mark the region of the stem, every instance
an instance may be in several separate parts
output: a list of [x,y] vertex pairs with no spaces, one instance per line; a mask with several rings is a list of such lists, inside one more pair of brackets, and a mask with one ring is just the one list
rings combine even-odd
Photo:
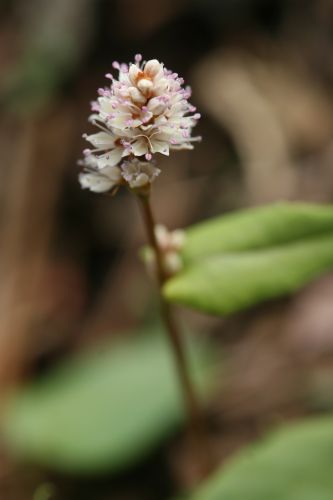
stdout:
[[181,336],[170,305],[164,298],[162,294],[162,288],[168,277],[165,271],[163,261],[163,255],[159,246],[155,233],[155,223],[149,199],[149,195],[146,196],[138,195],[149,242],[154,251],[156,260],[156,267],[159,289],[159,296],[162,318],[165,324],[166,329],[173,352],[177,371],[181,386],[188,416],[190,429],[190,434],[202,459],[207,456],[207,450],[204,430],[202,422],[200,407],[195,390],[190,377],[184,347]]

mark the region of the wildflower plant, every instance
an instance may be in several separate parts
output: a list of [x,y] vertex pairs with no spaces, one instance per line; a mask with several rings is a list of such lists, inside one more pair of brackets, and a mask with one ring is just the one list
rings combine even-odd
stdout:
[[[109,85],[98,91],[99,97],[92,104],[91,122],[98,130],[93,134],[84,136],[90,146],[84,150],[79,179],[82,187],[95,193],[114,194],[123,185],[138,199],[148,236],[149,248],[144,251],[149,270],[156,276],[161,313],[172,349],[189,419],[199,479],[209,470],[213,462],[197,394],[190,377],[187,355],[171,304],[180,304],[205,313],[223,316],[232,315],[268,300],[294,293],[312,280],[333,269],[333,207],[328,205],[283,202],[221,215],[182,230],[171,231],[155,223],[150,202],[152,184],[163,176],[157,159],[178,149],[191,149],[200,138],[191,134],[200,116],[189,102],[190,89],[184,87],[183,80],[155,60],[144,62],[139,54],[132,65],[113,63],[118,73],[117,79],[108,73]],[[157,336],[144,336],[127,345],[109,346],[87,356],[83,353],[46,377],[41,384],[35,382],[15,394],[2,419],[2,435],[9,447],[23,458],[67,472],[99,472],[103,469],[117,471],[144,456],[179,420],[179,400],[162,339]],[[310,498],[331,498],[332,486],[331,461],[333,446],[333,417],[327,416],[276,434],[274,438],[243,452],[219,470],[188,498],[194,500],[239,499],[266,500],[270,498],[289,500],[295,492]],[[145,401],[142,405],[142,387],[145,387]]]
[[189,419],[191,435],[200,459],[203,473],[212,465],[197,395],[190,377],[185,349],[172,306],[173,302],[218,315],[229,315],[262,301],[292,292],[333,265],[333,240],[331,234],[333,218],[332,208],[298,204],[286,204],[249,210],[207,221],[185,231],[169,231],[163,226],[155,224],[150,199],[151,186],[162,173],[158,165],[158,157],[183,149],[193,149],[193,144],[201,139],[191,134],[200,116],[189,102],[191,92],[178,75],[168,70],[157,60],[142,61],[142,55],[135,55],[135,62],[129,65],[114,62],[113,66],[118,72],[118,79],[107,73],[110,84],[98,90],[99,98],[92,103],[92,112],[89,121],[100,130],[92,135],[83,135],[91,147],[84,149],[84,158],[80,163],[83,168],[79,178],[82,187],[97,193],[116,193],[120,186],[126,186],[138,198],[150,245],[145,255],[149,270],[157,277],[161,313],[173,351]]
[[202,440],[201,421],[198,401],[190,378],[182,339],[170,305],[163,297],[162,289],[167,279],[182,268],[179,253],[184,241],[184,234],[180,231],[170,233],[163,226],[155,224],[150,201],[151,186],[161,173],[157,165],[159,155],[168,156],[172,151],[193,149],[193,143],[201,140],[201,136],[192,136],[192,130],[201,116],[189,101],[191,94],[191,87],[184,87],[184,80],[155,59],[143,61],[141,54],[136,54],[134,63],[128,65],[113,62],[113,68],[118,71],[118,79],[109,73],[105,76],[111,81],[108,86],[98,89],[99,98],[91,104],[92,111],[89,120],[99,131],[93,134],[83,136],[90,146],[83,151],[84,156],[80,163],[84,170],[78,175],[82,188],[98,193],[116,193],[120,186],[125,186],[137,196],[140,203],[150,246],[150,264],[157,277],[162,315],[172,346],[187,408],[193,440],[197,445]]

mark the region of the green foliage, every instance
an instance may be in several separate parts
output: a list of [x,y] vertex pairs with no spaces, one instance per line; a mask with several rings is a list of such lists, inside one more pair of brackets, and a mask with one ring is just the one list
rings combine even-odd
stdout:
[[261,251],[213,256],[200,261],[167,283],[165,290],[165,294],[168,299],[209,313],[228,315],[247,308],[268,299],[275,298],[294,291],[333,266],[333,235],[290,245]]
[[286,202],[248,209],[217,217],[193,226],[186,231],[186,244],[182,255],[187,263],[194,260],[221,253],[230,253],[279,246],[320,235],[333,234],[333,208],[328,206],[300,203],[291,203]]
[[331,500],[333,496],[333,478],[332,471],[333,449],[333,417],[325,417],[310,420],[300,424],[287,427],[272,434],[260,444],[250,446],[235,457],[227,464],[219,470],[209,479],[191,496],[191,500]]
[[[174,429],[183,419],[183,405],[168,344],[158,335],[153,337],[149,335],[139,340],[104,347],[92,353],[82,354],[64,364],[39,382],[26,387],[12,397],[4,417],[3,426],[4,437],[10,450],[21,458],[69,472],[82,473],[118,469],[132,463],[147,453]],[[203,359],[206,355],[198,355],[198,349],[192,349],[193,374],[197,382],[203,382]]]
[[218,218],[195,226],[187,231],[187,239],[183,254],[185,265],[184,271],[174,277],[165,284],[164,293],[168,300],[210,313],[226,315],[242,310],[266,300],[282,296],[294,292],[321,274],[333,267],[333,209],[325,206],[286,203],[273,206],[258,208]]

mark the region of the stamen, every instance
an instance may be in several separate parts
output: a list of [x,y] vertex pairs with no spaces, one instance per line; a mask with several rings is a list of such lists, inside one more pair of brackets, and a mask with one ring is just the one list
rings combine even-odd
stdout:
[[106,127],[102,126],[100,123],[95,120],[92,120],[91,123],[95,126],[102,130],[102,131],[107,133],[111,135],[112,135],[111,131]]

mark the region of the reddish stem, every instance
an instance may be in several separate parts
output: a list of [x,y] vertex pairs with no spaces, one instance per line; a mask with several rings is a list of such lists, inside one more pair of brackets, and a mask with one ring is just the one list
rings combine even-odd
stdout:
[[[190,434],[202,461],[207,465],[208,454],[206,439],[199,402],[190,377],[183,342],[170,305],[164,298],[162,294],[162,288],[168,276],[164,269],[163,258],[163,254],[157,240],[155,232],[155,223],[150,203],[149,195],[145,196],[138,196],[149,242],[154,251],[156,260],[156,271],[159,288],[159,298],[162,318],[164,322],[174,356],[177,371],[180,382],[188,416]],[[207,470],[207,466],[203,467]]]

